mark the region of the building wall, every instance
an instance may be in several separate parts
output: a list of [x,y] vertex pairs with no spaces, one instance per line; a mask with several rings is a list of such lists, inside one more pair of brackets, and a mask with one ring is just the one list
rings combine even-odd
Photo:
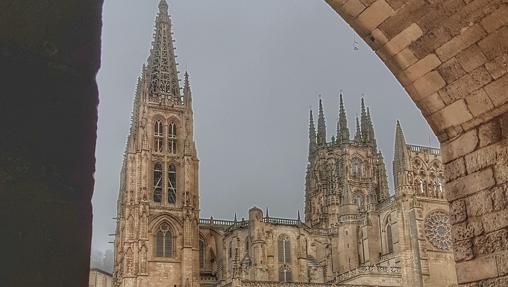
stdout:
[[112,275],[106,272],[96,269],[91,269],[90,271],[89,278],[89,282],[88,286],[91,287],[112,287],[113,285],[113,280]]

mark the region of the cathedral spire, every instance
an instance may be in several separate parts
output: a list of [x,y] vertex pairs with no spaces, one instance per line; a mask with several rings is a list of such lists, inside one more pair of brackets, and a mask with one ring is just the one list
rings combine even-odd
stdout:
[[373,124],[370,113],[370,110],[367,106],[367,120],[368,126],[369,142],[372,146],[374,151],[377,151],[377,143],[375,137]]
[[171,28],[171,22],[168,11],[168,5],[165,0],[161,0],[159,4],[159,11],[155,23],[155,30],[153,38],[152,46],[148,60],[147,74],[149,89],[149,95],[152,97],[172,97],[173,100],[180,101],[180,90],[178,78],[177,66],[173,43]]
[[336,137],[339,144],[345,143],[349,141],[349,136],[350,136],[347,122],[347,118],[345,109],[344,105],[342,91],[340,94],[339,115],[339,119],[337,123],[337,133]]
[[356,117],[356,131],[354,139],[355,142],[360,143],[362,142],[362,138],[360,125],[358,117]]
[[393,165],[393,172],[394,178],[395,188],[403,184],[404,177],[403,172],[405,168],[408,155],[407,156],[406,143],[405,138],[399,121],[397,121],[396,126],[395,141],[395,145]]
[[310,110],[309,129],[309,160],[310,162],[310,158],[315,148],[316,144],[316,131],[314,123],[312,109]]
[[192,102],[192,96],[190,84],[189,75],[187,71],[185,72],[184,81],[184,87],[183,91],[184,95],[184,100],[186,104],[190,107],[193,107],[191,106]]
[[364,99],[362,96],[361,103],[361,119],[360,117],[361,125],[361,131],[362,139],[363,143],[367,143],[369,141],[369,137],[368,120],[365,105]]
[[326,126],[324,114],[323,110],[322,101],[323,100],[319,99],[319,110],[318,125],[317,138],[317,142],[318,146],[323,145],[326,143]]

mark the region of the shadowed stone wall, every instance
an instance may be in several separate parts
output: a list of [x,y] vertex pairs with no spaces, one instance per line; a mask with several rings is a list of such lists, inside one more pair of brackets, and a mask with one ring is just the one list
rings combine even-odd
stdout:
[[98,93],[95,79],[100,57],[101,1],[65,0],[54,1],[44,0],[0,0],[0,215],[2,258],[0,273],[0,286],[10,287],[29,286],[88,286],[88,278],[92,221],[91,199],[94,181],[96,132]]
[[326,0],[374,50],[396,77],[419,108],[441,142],[449,202],[451,206],[456,265],[459,283],[465,286],[508,286],[508,278],[508,87],[508,0]]

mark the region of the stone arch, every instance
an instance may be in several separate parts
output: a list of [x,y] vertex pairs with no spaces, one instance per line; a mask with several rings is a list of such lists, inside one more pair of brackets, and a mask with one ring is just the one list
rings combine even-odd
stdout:
[[[363,39],[376,53],[405,89],[420,110],[441,143],[441,151],[445,173],[447,199],[451,206],[452,225],[471,224],[465,207],[487,203],[478,201],[477,193],[488,194],[507,184],[508,164],[508,72],[508,8],[502,0],[483,1],[479,0],[467,1],[382,0],[373,1],[357,0],[325,0]],[[485,272],[480,267],[488,261],[492,268],[502,268],[504,263],[488,259],[507,252],[508,246],[487,251],[481,245],[485,238],[492,238],[507,228],[508,222],[503,221],[465,241],[454,234],[455,256],[459,285],[474,282],[490,282],[503,274]],[[502,210],[494,211],[491,207],[476,215],[475,220],[488,216],[492,218],[508,212],[506,205]],[[466,272],[475,268],[476,272]]]

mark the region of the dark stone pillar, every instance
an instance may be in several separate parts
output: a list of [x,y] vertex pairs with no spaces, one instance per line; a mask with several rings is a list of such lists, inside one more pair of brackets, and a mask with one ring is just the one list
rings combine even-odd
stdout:
[[91,198],[94,184],[98,91],[95,79],[100,63],[101,0],[2,0],[0,4],[0,224],[1,228],[0,241],[1,249],[0,286],[10,287],[31,286],[88,286],[88,278],[92,222]]

